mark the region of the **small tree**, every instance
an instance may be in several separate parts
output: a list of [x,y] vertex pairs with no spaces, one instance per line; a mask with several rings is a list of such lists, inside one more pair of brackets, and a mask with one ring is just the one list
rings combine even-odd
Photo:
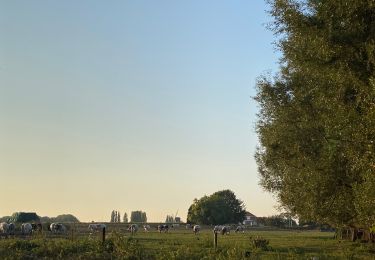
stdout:
[[111,223],[115,222],[115,212],[113,209],[111,215],[111,220],[110,221]]
[[121,216],[119,210],[117,213],[117,222],[120,223],[121,221]]
[[125,212],[123,217],[123,221],[124,223],[128,223],[128,216],[126,212]]

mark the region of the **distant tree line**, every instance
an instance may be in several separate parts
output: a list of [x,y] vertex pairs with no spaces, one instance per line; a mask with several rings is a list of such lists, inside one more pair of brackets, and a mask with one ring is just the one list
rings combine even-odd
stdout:
[[17,223],[36,222],[48,223],[55,222],[71,222],[76,223],[80,222],[74,215],[70,214],[66,214],[58,215],[57,217],[53,217],[43,216],[44,217],[39,216],[34,212],[18,212],[14,213],[10,216],[4,216],[0,218],[0,222],[13,222]]
[[[146,212],[144,212],[139,210],[137,211],[132,211],[130,217],[130,222],[147,222],[147,217]],[[121,221],[120,211],[114,210],[111,213],[111,217],[110,222],[115,223],[120,223]],[[125,212],[123,216],[122,222],[124,223],[128,223],[129,221],[127,213]]]
[[257,221],[258,225],[262,225],[266,226],[282,228],[295,227],[297,227],[297,225],[296,221],[290,218],[286,217],[282,215],[272,215],[274,216],[264,217],[257,217]]

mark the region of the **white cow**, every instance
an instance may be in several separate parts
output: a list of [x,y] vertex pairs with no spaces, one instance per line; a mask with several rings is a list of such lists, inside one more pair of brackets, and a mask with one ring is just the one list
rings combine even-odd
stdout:
[[227,226],[217,225],[219,226],[215,226],[213,232],[216,233],[221,233],[222,235],[227,234],[231,233],[230,232],[230,228],[231,227]]
[[50,225],[50,229],[52,233],[57,234],[62,234],[66,233],[66,228],[63,224],[59,223],[53,223]]
[[132,234],[135,234],[138,230],[138,225],[136,224],[131,224],[128,229]]
[[89,224],[88,228],[90,232],[90,233],[94,233],[102,231],[106,228],[106,225],[104,224]]
[[0,223],[0,234],[8,236],[9,234],[9,224],[5,222],[1,222],[3,223]]
[[31,224],[29,223],[23,223],[21,226],[21,233],[24,235],[31,235],[33,229]]
[[150,225],[143,225],[143,228],[145,232],[149,232],[150,228],[151,228]]
[[201,228],[199,225],[195,225],[194,224],[193,229],[194,234],[200,233],[199,232]]

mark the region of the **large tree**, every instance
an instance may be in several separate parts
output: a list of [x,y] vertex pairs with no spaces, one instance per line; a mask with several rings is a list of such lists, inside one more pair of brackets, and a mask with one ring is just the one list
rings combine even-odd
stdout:
[[283,54],[280,73],[272,79],[264,77],[258,81],[258,93],[256,99],[260,105],[259,120],[257,126],[260,143],[256,156],[262,185],[265,189],[276,194],[281,204],[286,210],[303,219],[327,223],[336,226],[369,227],[375,224],[375,72],[375,2],[362,0],[339,1],[335,0],[275,0],[270,2],[274,19],[273,29],[280,39],[278,45]]
[[212,224],[216,225],[217,224],[236,223],[241,222],[244,220],[246,212],[242,201],[236,198],[235,194],[229,190],[222,190],[224,191],[219,191],[209,196],[205,196],[200,199],[194,199],[193,203],[190,207],[188,211],[187,222],[197,224]]

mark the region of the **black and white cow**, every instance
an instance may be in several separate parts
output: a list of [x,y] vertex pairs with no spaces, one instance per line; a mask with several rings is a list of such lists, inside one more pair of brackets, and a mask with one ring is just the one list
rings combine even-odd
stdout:
[[15,233],[15,224],[13,223],[9,223],[8,231],[9,235],[14,235]]
[[158,230],[160,233],[163,232],[167,233],[169,230],[169,226],[164,224],[162,225],[158,225]]
[[42,224],[40,223],[31,223],[32,227],[32,232],[42,232],[43,228]]
[[50,229],[52,233],[57,234],[65,234],[67,229],[66,228],[63,224],[59,223],[53,223],[50,225]]
[[235,232],[236,233],[240,232],[244,233],[245,231],[244,226],[240,225],[236,227]]
[[221,233],[222,235],[229,234],[230,232],[230,228],[229,226],[219,225],[220,226],[215,226],[213,230],[214,233]]
[[201,229],[200,225],[195,225],[194,224],[193,229],[194,234],[198,234],[199,233]]
[[132,234],[136,234],[138,230],[138,225],[136,224],[130,224],[128,229]]
[[149,232],[150,228],[151,229],[150,225],[143,225],[143,228],[145,232]]

